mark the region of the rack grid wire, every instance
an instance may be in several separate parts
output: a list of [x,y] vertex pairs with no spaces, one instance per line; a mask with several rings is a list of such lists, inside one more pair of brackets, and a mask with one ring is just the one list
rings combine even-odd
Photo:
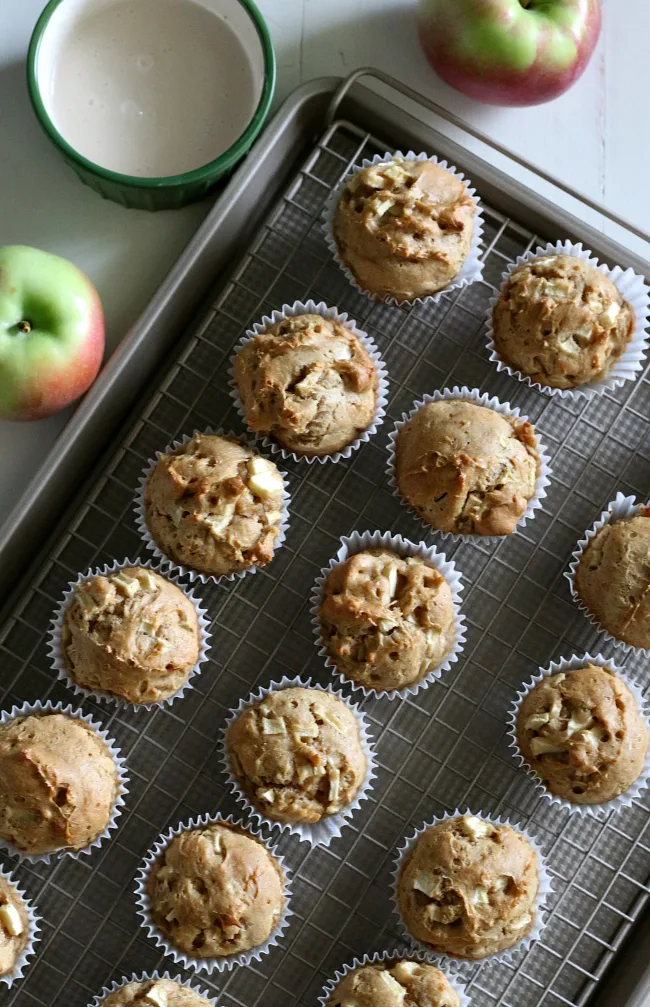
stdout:
[[[485,352],[485,308],[508,262],[536,244],[536,238],[514,221],[485,206],[485,279],[429,305],[393,307],[373,302],[353,289],[328,254],[319,223],[325,199],[352,165],[391,146],[343,120],[329,128],[270,215],[235,273],[202,322],[181,341],[179,357],[80,508],[0,635],[3,708],[29,699],[78,701],[52,673],[45,648],[50,617],[69,581],[91,566],[145,553],[134,523],[133,498],[139,475],[154,453],[183,433],[211,426],[242,430],[228,391],[228,364],[234,344],[251,323],[283,304],[312,297],[345,310],[377,341],[388,367],[392,387],[387,419],[379,434],[346,461],[322,465],[284,463],[293,497],[288,541],[266,569],[233,584],[200,587],[212,620],[212,658],[183,700],[149,714],[84,701],[83,709],[101,719],[128,759],[130,791],[116,836],[90,856],[33,866],[2,858],[24,884],[43,918],[42,942],[24,980],[1,998],[8,1007],[84,1007],[110,980],[145,970],[178,971],[148,940],[136,916],[133,881],[142,857],[160,832],[204,811],[241,814],[227,790],[217,755],[218,731],[228,710],[257,685],[300,673],[326,685],[331,680],[313,644],[307,600],[318,572],[337,551],[339,536],[358,530],[388,529],[418,541],[422,528],[392,496],[386,480],[387,435],[393,423],[424,392],[457,384],[479,387],[522,409],[536,425],[552,457],[553,478],[543,508],[525,528],[503,540],[441,543],[464,574],[468,639],[461,661],[432,686],[403,701],[367,700],[363,703],[374,736],[379,768],[371,795],[331,847],[311,849],[282,832],[278,845],[294,875],[293,917],[280,947],[254,966],[195,978],[225,1006],[266,1007],[281,1003],[314,1005],[324,983],[343,963],[374,950],[405,949],[392,914],[390,878],[395,848],[412,827],[455,807],[502,815],[534,832],[548,857],[555,888],[543,938],[509,964],[462,966],[475,1007],[582,1007],[648,899],[650,870],[650,807],[645,797],[627,810],[600,819],[572,817],[545,802],[508,753],[505,713],[519,685],[552,659],[586,651],[614,654],[572,603],[563,574],[576,541],[619,489],[645,500],[650,486],[650,387],[647,371],[634,383],[590,400],[553,399],[495,371]],[[617,661],[645,686],[649,678],[643,661],[617,654]]]

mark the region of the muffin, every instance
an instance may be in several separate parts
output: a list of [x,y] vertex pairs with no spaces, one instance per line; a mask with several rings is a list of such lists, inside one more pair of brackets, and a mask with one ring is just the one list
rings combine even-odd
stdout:
[[284,906],[283,873],[280,865],[263,843],[244,830],[224,822],[186,830],[172,840],[147,872],[146,892],[150,901],[152,921],[174,948],[191,957],[203,959],[236,955],[258,947],[266,942],[278,925]]
[[160,456],[146,484],[144,495],[145,521],[156,544],[164,554],[176,563],[215,577],[242,572],[254,566],[263,566],[271,560],[283,516],[283,480],[275,464],[257,454],[233,437],[196,434],[187,443]]
[[496,351],[505,363],[530,377],[531,381],[550,388],[571,389],[604,377],[626,348],[633,334],[636,322],[634,309],[624,299],[610,279],[593,266],[571,255],[560,254],[541,257],[524,262],[511,272],[493,312],[493,338]]
[[526,511],[529,501],[535,496],[537,479],[541,468],[536,438],[532,425],[527,421],[504,415],[468,400],[452,399],[432,402],[420,407],[398,431],[395,444],[395,480],[400,493],[422,520],[440,532],[489,536],[502,536],[512,533]]
[[250,430],[270,436],[282,447],[295,454],[310,457],[325,456],[339,451],[355,441],[371,425],[376,411],[378,391],[378,376],[375,364],[359,338],[342,323],[314,314],[305,314],[286,318],[270,326],[245,344],[235,357],[233,374]]
[[525,697],[519,709],[516,725],[517,742],[522,755],[550,793],[576,805],[600,805],[626,792],[639,777],[643,769],[648,746],[648,729],[639,712],[635,698],[626,684],[611,669],[589,664],[582,668],[543,678]]
[[109,825],[118,793],[117,769],[106,743],[87,723],[63,713],[43,713],[14,718],[0,727],[0,838],[26,855],[45,855],[61,850],[81,850],[93,843]]
[[27,908],[23,899],[13,885],[4,877],[0,875],[0,978],[11,975],[14,971],[20,958],[27,946],[30,935],[30,926]]
[[200,634],[198,618],[193,604],[181,589],[156,572],[136,565],[110,573],[91,576],[76,585],[64,615],[62,626],[61,647],[63,663],[70,679],[84,689],[110,693],[132,704],[155,703],[174,695],[186,682],[200,655]]
[[534,926],[539,882],[537,855],[524,836],[508,825],[497,825],[473,816],[463,816],[445,820],[421,833],[405,858],[398,881],[397,898],[403,920],[413,938],[434,952],[461,959],[476,960],[506,950],[528,935]]
[[577,595],[601,626],[615,638],[634,647],[650,649],[650,593],[647,588],[650,578],[650,517],[642,513],[631,518],[605,524],[589,542],[580,557],[575,574],[574,585]]
[[418,557],[403,557],[387,549],[368,549],[353,555],[332,569],[325,580],[320,615],[322,640],[330,657],[341,674],[359,685],[376,690],[398,690],[421,680],[444,661],[453,646],[456,635],[452,592],[446,579],[430,562]]
[[369,166],[356,173],[345,186],[335,213],[333,230],[340,257],[363,289],[379,297],[390,296],[401,302],[431,295],[447,287],[460,271],[470,251],[476,208],[464,182],[439,165],[427,160],[396,159]]
[[461,1001],[446,977],[440,970],[427,962],[405,960],[379,962],[361,966],[351,971],[339,982],[327,1000],[327,1007],[402,1007],[406,1004],[410,1007],[460,1007]]
[[337,814],[353,802],[365,778],[367,766],[358,722],[353,711],[334,695],[321,690],[302,688],[287,688],[270,694],[241,713],[230,726],[227,736],[227,752],[234,776],[253,806],[266,818],[283,823],[316,823],[324,817]]
[[211,1007],[211,1002],[194,990],[182,985],[168,978],[156,978],[139,981],[135,981],[121,986],[100,1001],[100,1007],[158,1007]]

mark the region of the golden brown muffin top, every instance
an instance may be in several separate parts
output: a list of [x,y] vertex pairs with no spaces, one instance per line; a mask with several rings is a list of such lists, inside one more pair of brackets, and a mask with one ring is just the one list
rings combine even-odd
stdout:
[[275,821],[314,823],[326,816],[336,814],[353,802],[364,780],[367,769],[358,720],[352,710],[334,695],[317,689],[287,688],[272,693],[238,716],[228,731],[227,748],[233,772],[252,804],[266,817]]
[[5,878],[0,876],[0,976],[6,976],[13,972],[20,956],[26,948],[29,938],[29,917],[25,903],[14,886]]
[[254,565],[261,566],[270,561],[282,521],[283,495],[282,477],[274,463],[260,456],[233,437],[195,434],[189,442],[159,457],[145,487],[145,511],[147,524],[156,543],[163,552],[177,563],[216,576],[243,571]]
[[461,534],[494,535],[510,534],[524,515],[529,501],[534,497],[540,464],[535,433],[529,422],[500,414],[494,410],[466,400],[452,399],[429,403],[418,409],[398,432],[395,448],[395,475],[399,491],[421,518],[437,530]]
[[550,255],[527,261],[513,270],[494,309],[493,320],[495,347],[503,360],[543,386],[562,388],[574,388],[605,375],[627,346],[635,328],[635,313],[609,278],[594,267],[571,255]]
[[610,669],[589,664],[583,668],[543,678],[522,701],[517,720],[517,739],[522,755],[550,792],[574,804],[594,805],[606,802],[624,793],[639,776],[643,768],[648,745],[648,730],[640,714],[633,694],[624,682]]
[[376,409],[378,378],[375,364],[358,337],[342,323],[312,313],[287,318],[270,326],[243,346],[235,358],[234,372],[249,428],[270,436],[289,451],[308,456],[326,455],[339,451],[357,439],[373,420]]
[[83,721],[62,713],[44,713],[15,718],[0,727],[0,836],[24,854],[47,854],[63,849],[79,850],[89,846],[105,829],[109,823],[117,795],[118,782],[117,771],[107,745],[97,733]]
[[199,994],[195,991],[172,980],[164,978],[127,983],[111,993],[101,1001],[101,1007],[210,1007],[210,1001]]
[[264,944],[279,923],[284,903],[282,868],[262,842],[242,829],[223,822],[185,831],[171,841],[151,867],[146,886],[151,905],[152,920],[171,944],[189,956],[199,958],[212,958],[241,953]]
[[181,589],[156,572],[146,568],[133,566],[111,573],[91,576],[76,586],[64,617],[62,635],[63,658],[70,677],[86,689],[110,692],[134,704],[157,702],[174,694],[184,683],[199,657],[200,641],[198,617],[193,604]]
[[446,976],[437,968],[426,962],[404,960],[395,962],[379,962],[362,966],[348,973],[332,992],[328,1000],[328,1007],[460,1007],[460,1000]]
[[332,569],[326,578],[320,615],[322,636],[330,656],[342,673],[354,682],[379,690],[400,689],[421,679],[444,661],[455,641],[453,598],[448,582],[432,564],[418,557],[403,557],[387,549],[368,549],[354,555]]
[[539,881],[537,855],[524,836],[508,825],[495,825],[473,815],[448,819],[428,829],[420,835],[405,859],[398,882],[398,900],[405,923],[413,937],[434,951],[460,958],[475,960],[511,947],[528,934],[534,925]]

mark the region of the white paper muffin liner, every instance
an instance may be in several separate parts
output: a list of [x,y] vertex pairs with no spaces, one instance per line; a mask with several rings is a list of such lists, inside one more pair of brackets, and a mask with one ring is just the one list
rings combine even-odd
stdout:
[[[146,485],[160,457],[186,444],[197,434],[229,438],[239,441],[255,453],[259,453],[258,448],[248,437],[207,426],[204,430],[197,430],[174,441],[162,451],[157,452],[155,457],[148,463],[139,480],[134,504],[136,515],[136,526],[147,548],[157,557],[163,572],[167,566],[177,571],[178,576],[186,576],[192,581],[199,580],[204,584],[209,582],[216,583],[232,582],[257,572],[260,567],[253,565],[244,570],[218,576],[200,571],[180,564],[165,554],[155,541],[146,522],[144,497]],[[288,491],[288,484],[285,473],[278,469],[283,481],[283,515],[278,536],[274,542],[273,556],[286,540],[286,534],[289,523],[289,515],[290,495]]]
[[[405,154],[399,150],[392,154],[376,155],[371,159],[363,159],[360,165],[355,165],[330,195],[323,210],[323,229],[327,245],[337,264],[353,287],[369,298],[392,305],[434,303],[451,290],[458,289],[482,279],[484,265],[481,259],[481,245],[484,226],[481,205],[475,190],[463,174],[445,160],[440,160],[434,155],[409,151]],[[360,171],[370,166],[391,161],[397,159],[402,159],[422,161],[426,160],[439,165],[460,181],[464,181],[469,195],[473,200],[476,210],[473,220],[473,232],[469,251],[466,259],[458,273],[448,285],[434,294],[401,301],[392,296],[382,297],[362,287],[348,267],[341,258],[334,234],[334,221],[337,207],[344,190],[351,178]]]
[[94,997],[88,1007],[101,1007],[107,997],[123,987],[132,983],[155,982],[159,980],[170,980],[206,999],[213,1007],[217,1007],[217,1000],[202,988],[195,986],[180,975],[172,975],[166,971],[162,973],[157,971],[150,973],[142,973],[125,976],[119,981],[113,981],[110,986],[104,986],[101,992]]
[[[461,597],[463,589],[462,577],[455,564],[433,546],[427,546],[423,542],[415,543],[395,534],[377,532],[354,532],[349,536],[342,536],[339,550],[327,567],[323,568],[315,583],[310,600],[310,612],[312,616],[312,626],[320,656],[341,682],[363,693],[364,697],[375,696],[391,700],[412,695],[425,688],[457,662],[463,650],[466,637],[465,619],[461,612]],[[434,566],[449,584],[452,593],[456,636],[453,646],[441,664],[431,668],[424,677],[401,689],[386,690],[367,687],[345,676],[330,656],[322,637],[319,613],[323,600],[325,581],[332,570],[353,555],[364,550],[379,548],[390,550],[402,557],[418,557]]]
[[[229,370],[231,395],[239,415],[254,439],[274,454],[279,454],[284,459],[291,459],[298,462],[314,463],[337,462],[344,458],[349,458],[353,452],[372,437],[384,420],[389,394],[388,373],[375,342],[366,333],[359,329],[354,321],[344,312],[339,312],[338,308],[328,306],[323,302],[315,303],[312,299],[305,302],[296,301],[293,305],[283,305],[282,309],[273,311],[271,316],[265,316],[241,337],[234,350]],[[376,411],[370,425],[364,430],[358,438],[340,450],[329,454],[310,457],[290,451],[269,436],[249,430],[242,400],[234,377],[234,362],[237,355],[245,345],[258,335],[264,332],[272,325],[278,324],[287,318],[303,314],[317,314],[324,318],[338,322],[350,330],[360,341],[375,364],[378,379]]]
[[647,751],[643,768],[637,780],[620,796],[602,804],[590,805],[575,804],[548,791],[543,781],[526,760],[521,752],[517,738],[517,720],[521,704],[533,688],[546,678],[565,672],[583,668],[590,664],[611,670],[625,683],[634,696],[640,713],[650,734],[650,710],[638,685],[610,660],[587,653],[581,656],[577,655],[551,663],[547,668],[541,669],[518,693],[508,715],[508,734],[510,738],[510,747],[519,765],[533,781],[539,793],[552,804],[572,814],[601,818],[612,812],[632,805],[650,785],[650,744]]
[[442,967],[438,964],[431,961],[430,956],[420,952],[407,951],[403,952],[395,951],[384,951],[354,959],[350,964],[344,964],[341,969],[336,971],[334,978],[328,981],[323,988],[323,992],[318,1000],[321,1007],[328,1007],[329,1000],[336,987],[349,973],[361,968],[382,963],[396,963],[400,961],[411,961],[435,967],[444,974],[452,986],[460,1001],[460,1007],[469,1007],[471,1001],[461,976],[447,967]]
[[[238,707],[228,714],[225,726],[221,732],[220,745],[221,761],[232,792],[236,799],[260,827],[264,823],[272,829],[289,832],[313,847],[317,845],[329,846],[333,839],[340,837],[343,828],[372,790],[372,781],[375,777],[375,759],[370,732],[364,714],[339,691],[331,687],[326,688],[312,682],[310,678],[303,680],[299,677],[291,678],[285,676],[278,682],[273,682],[266,688],[259,688],[247,698],[240,700]],[[281,691],[288,688],[313,689],[336,696],[354,713],[360,728],[360,740],[366,759],[366,775],[352,803],[335,815],[326,816],[316,823],[283,823],[264,817],[249,800],[232,771],[227,750],[227,737],[230,727],[243,711],[260,702],[271,693]]]
[[[546,860],[538,842],[528,831],[505,817],[456,809],[426,823],[406,838],[398,848],[392,879],[392,892],[394,913],[397,918],[399,930],[410,944],[425,952],[432,961],[454,962],[458,965],[478,965],[488,961],[501,962],[512,962],[514,957],[523,950],[527,950],[534,941],[538,940],[545,925],[545,903],[552,890],[552,882],[547,869]],[[411,934],[400,910],[398,896],[398,886],[405,859],[415,844],[420,835],[429,829],[449,819],[473,815],[496,826],[509,826],[524,837],[537,854],[538,862],[539,886],[536,903],[536,913],[534,925],[531,932],[510,948],[486,956],[480,959],[470,959],[458,958],[436,951],[419,941]]]
[[[126,560],[116,561],[101,568],[91,569],[78,577],[76,581],[71,581],[56,611],[50,626],[48,637],[48,650],[52,665],[56,672],[58,679],[80,696],[93,698],[99,701],[135,710],[145,709],[149,711],[159,706],[170,705],[192,688],[191,680],[201,672],[201,666],[208,660],[210,633],[208,629],[210,622],[207,610],[203,608],[198,598],[177,577],[161,569],[151,560]],[[111,692],[89,689],[76,683],[70,676],[63,657],[62,639],[63,621],[67,609],[72,600],[76,587],[92,576],[109,575],[127,567],[140,567],[151,570],[177,586],[191,602],[197,614],[200,640],[199,657],[195,665],[191,668],[187,679],[183,685],[172,695],[153,703],[139,704],[132,703]]]
[[[574,244],[568,241],[557,241],[526,252],[508,265],[498,291],[490,300],[487,311],[487,345],[490,361],[496,365],[498,371],[502,371],[535,389],[551,396],[570,398],[581,396],[588,398],[616,389],[629,380],[634,380],[643,368],[648,345],[647,327],[650,308],[650,290],[643,277],[629,268],[625,270],[618,266],[611,269],[594,257],[593,253],[583,248],[582,243]],[[635,329],[625,350],[603,377],[592,380],[574,388],[562,389],[542,385],[506,362],[500,357],[494,342],[493,311],[512,272],[523,263],[540,257],[560,254],[571,255],[594,267],[611,280],[625,300],[629,302],[636,314]]]
[[118,826],[117,820],[120,816],[125,803],[124,798],[128,791],[128,778],[125,761],[121,755],[120,751],[99,722],[77,709],[59,702],[55,704],[49,701],[43,703],[38,701],[34,703],[24,703],[0,714],[0,725],[4,725],[15,719],[32,715],[55,714],[63,714],[77,720],[82,720],[103,740],[115,765],[117,780],[117,792],[109,823],[94,841],[80,850],[62,849],[46,854],[24,854],[5,840],[0,839],[0,847],[10,856],[15,857],[22,862],[35,863],[40,862],[48,864],[65,856],[69,856],[76,859],[88,854],[103,843]]
[[[186,969],[206,972],[210,974],[232,969],[235,965],[248,965],[254,961],[258,961],[276,945],[283,934],[293,913],[289,905],[291,897],[291,876],[283,859],[269,840],[265,839],[261,832],[249,824],[229,816],[204,814],[187,822],[182,822],[160,835],[145,857],[136,877],[135,895],[138,907],[137,912],[141,919],[141,925],[162,952],[172,958],[176,964]],[[278,923],[267,940],[262,944],[245,952],[207,959],[190,957],[170,944],[152,920],[150,902],[146,890],[147,879],[151,867],[172,840],[185,832],[221,823],[231,825],[258,840],[280,865],[283,875],[283,909]]]
[[28,920],[28,937],[25,947],[19,956],[13,969],[9,972],[0,976],[0,983],[4,983],[9,989],[14,983],[22,978],[30,959],[35,953],[35,944],[41,939],[38,935],[40,931],[39,923],[40,919],[26,895],[16,882],[11,874],[0,868],[0,876],[7,882],[22,900],[25,908]]
[[[396,478],[395,455],[397,438],[401,430],[419,409],[428,404],[440,401],[461,400],[469,401],[493,410],[501,415],[527,421],[528,417],[512,406],[476,389],[455,386],[451,389],[436,390],[432,395],[427,394],[421,399],[415,401],[411,410],[403,415],[389,435],[387,471],[388,479],[394,497],[406,507],[428,533],[435,532],[442,537],[458,541],[475,538],[490,541],[497,541],[508,536],[479,536],[474,533],[464,534],[440,531],[427,523],[406,500],[399,491]],[[546,490],[550,483],[552,473],[549,456],[546,452],[540,435],[535,428],[535,434],[540,466],[536,482],[535,494],[528,502],[525,512],[516,525],[515,531],[522,529],[542,506],[542,501],[546,496]]]
[[603,627],[580,597],[575,586],[575,578],[582,554],[589,543],[606,524],[613,523],[641,514],[647,514],[648,504],[637,504],[635,496],[626,497],[619,491],[614,499],[591,528],[585,532],[585,536],[578,542],[568,569],[564,575],[568,580],[572,597],[580,609],[599,632],[603,634],[604,638],[627,653],[631,651],[650,657],[650,649],[638,648],[615,637]]

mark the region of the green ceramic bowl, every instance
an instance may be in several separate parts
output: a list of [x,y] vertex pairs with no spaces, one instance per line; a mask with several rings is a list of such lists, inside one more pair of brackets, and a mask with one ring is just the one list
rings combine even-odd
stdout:
[[275,86],[276,66],[274,52],[266,23],[252,0],[198,0],[204,7],[226,16],[232,27],[245,25],[247,42],[243,49],[258,83],[259,99],[255,110],[246,127],[236,141],[215,159],[192,170],[164,177],[148,177],[125,174],[105,168],[82,155],[67,142],[53,121],[48,98],[51,87],[52,62],[57,56],[50,32],[60,32],[63,18],[75,18],[78,11],[92,10],[98,0],[49,0],[38,21],[30,42],[27,64],[28,89],[36,116],[48,136],[83,182],[104,197],[128,207],[152,210],[176,208],[204,197],[215,183],[229,173],[247,152],[262,128],[269,111]]

